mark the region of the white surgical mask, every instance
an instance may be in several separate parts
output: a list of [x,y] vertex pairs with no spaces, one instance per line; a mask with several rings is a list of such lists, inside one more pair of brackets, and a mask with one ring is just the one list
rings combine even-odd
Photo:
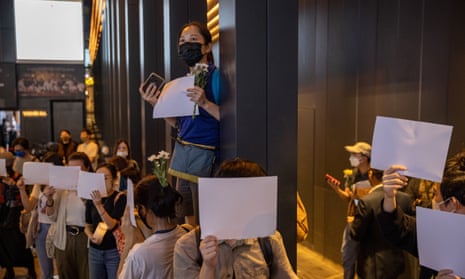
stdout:
[[116,155],[121,157],[126,158],[128,156],[128,152],[124,151],[117,151]]
[[352,167],[358,167],[360,163],[359,157],[358,159],[355,155],[351,155],[349,158],[350,163]]

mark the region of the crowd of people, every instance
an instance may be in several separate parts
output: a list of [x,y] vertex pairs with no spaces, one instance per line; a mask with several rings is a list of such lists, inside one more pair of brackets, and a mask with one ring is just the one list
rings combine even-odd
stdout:
[[[84,128],[80,134],[81,144],[74,143],[70,131],[63,129],[56,149],[37,159],[30,152],[29,140],[20,136],[12,142],[13,154],[7,151],[0,152],[0,158],[5,160],[6,172],[0,183],[0,266],[7,268],[6,278],[14,278],[14,266],[27,267],[30,278],[36,278],[31,247],[35,247],[42,279],[50,279],[56,274],[61,278],[251,278],[298,278],[289,262],[280,231],[263,238],[237,239],[219,239],[211,234],[200,240],[198,178],[214,176],[223,178],[267,176],[265,172],[257,163],[237,158],[220,163],[216,162],[219,144],[220,98],[218,86],[218,72],[212,56],[212,38],[206,26],[192,21],[181,29],[178,42],[179,56],[186,64],[191,74],[198,63],[206,65],[205,79],[187,90],[187,95],[198,110],[198,114],[164,119],[179,132],[167,172],[177,179],[174,187],[168,184],[163,174],[143,176],[138,163],[132,156],[129,143],[123,139],[116,142],[110,159],[99,163],[98,145],[91,140],[91,132]],[[343,233],[341,253],[345,279],[362,278],[460,278],[446,267],[436,272],[425,267],[407,268],[408,257],[418,256],[414,206],[418,205],[463,214],[465,201],[465,153],[458,154],[447,162],[442,184],[406,178],[402,173],[406,166],[395,165],[384,171],[370,168],[371,146],[364,141],[345,146],[352,169],[347,170],[344,183],[328,175],[327,182],[340,198],[348,202],[347,224]],[[56,189],[51,185],[27,185],[22,176],[24,163],[39,160],[56,165],[78,167],[82,171],[103,174],[106,194],[96,190],[90,193],[90,199],[82,199],[75,190]],[[143,99],[154,106],[159,101],[160,89],[154,84],[141,84],[139,91]],[[130,213],[128,204],[129,195],[134,198],[135,211]],[[129,180],[136,187],[128,194]],[[136,226],[131,225],[131,214],[135,214]]]
[[[218,71],[214,64],[212,53],[212,37],[205,25],[197,22],[192,22],[182,27],[178,42],[179,54],[193,75],[193,68],[199,63],[206,65],[205,78],[187,90],[187,95],[195,104],[199,114],[164,119],[179,132],[167,172],[176,178],[175,186],[168,185],[163,174],[141,176],[139,165],[131,156],[131,148],[126,140],[116,142],[112,157],[103,164],[98,164],[98,147],[92,140],[90,131],[84,128],[80,135],[82,143],[77,146],[68,130],[62,130],[56,152],[49,152],[41,158],[44,162],[79,168],[83,172],[96,172],[104,175],[106,194],[96,190],[90,193],[90,199],[83,199],[72,189],[57,189],[51,185],[27,185],[22,176],[22,165],[27,161],[39,160],[29,153],[29,144],[26,138],[17,138],[14,144],[14,155],[7,152],[1,153],[7,160],[8,175],[2,178],[0,197],[6,200],[0,204],[0,266],[7,268],[6,278],[14,278],[14,267],[20,265],[27,266],[30,278],[37,278],[30,247],[35,247],[40,266],[41,278],[48,279],[57,274],[59,278],[88,278],[92,279],[115,278],[297,278],[288,259],[282,238],[278,230],[266,238],[234,239],[222,240],[212,235],[200,239],[198,221],[198,177],[212,177],[219,146],[219,106]],[[218,177],[239,177],[266,176],[264,170],[256,163],[237,158],[216,165]],[[139,90],[143,99],[153,105],[158,102],[159,88],[152,84],[146,88],[143,84]],[[20,216],[25,216],[30,213],[27,229],[20,231]],[[129,212],[126,199],[133,195],[135,208],[134,212]],[[129,180],[135,185],[132,193],[127,193]],[[130,224],[131,213],[135,215],[137,227]]]
[[371,156],[371,145],[365,142],[358,142],[353,145],[345,146],[345,150],[350,153],[349,161],[352,169],[345,170],[345,184],[330,176],[326,177],[327,183],[340,197],[349,202],[347,224],[343,234],[342,249],[341,249],[344,278],[348,279],[359,278],[418,278],[422,279],[441,278],[460,278],[445,266],[443,270],[434,270],[424,266],[420,266],[418,260],[418,248],[416,238],[415,210],[417,206],[439,210],[461,213],[465,188],[465,153],[461,152],[447,161],[442,182],[440,183],[404,176],[401,172],[406,170],[407,166],[395,165],[384,171],[371,168],[370,164]]

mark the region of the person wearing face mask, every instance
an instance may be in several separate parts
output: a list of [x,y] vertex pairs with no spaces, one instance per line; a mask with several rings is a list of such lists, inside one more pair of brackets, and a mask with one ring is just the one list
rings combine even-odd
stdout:
[[15,173],[13,177],[12,178],[16,181],[22,175],[23,171],[23,166],[25,162],[37,161],[37,158],[32,155],[29,151],[30,146],[29,141],[29,140],[24,137],[18,137],[13,141],[12,145],[14,149],[15,161],[14,159],[13,166],[13,170]]
[[[198,204],[197,181],[198,177],[206,177],[211,176],[214,160],[218,154],[219,140],[220,102],[218,72],[214,64],[212,52],[212,36],[205,25],[197,22],[192,22],[183,26],[179,35],[178,46],[179,57],[185,62],[191,73],[197,63],[206,64],[208,69],[206,84],[204,88],[197,86],[187,89],[187,95],[191,101],[198,105],[200,115],[171,118],[165,118],[168,124],[177,129],[177,138],[171,160],[169,173],[177,178],[177,189],[183,197],[183,204],[181,216],[184,216],[185,222],[194,225],[198,223]],[[157,102],[158,91],[155,85],[149,85],[145,91],[142,83],[139,90],[143,99],[153,105]]]
[[[398,206],[397,197],[398,190],[403,189],[407,184],[408,178],[400,172],[407,170],[407,166],[398,165],[394,165],[385,171],[383,176],[384,194],[382,204],[382,211],[378,213],[377,219],[386,239],[412,254],[418,256],[417,230],[415,217],[409,216]],[[457,214],[465,214],[465,153],[460,153],[447,160],[442,180],[439,187],[436,185],[433,209],[436,208],[440,210]],[[457,279],[461,278],[453,273],[455,271],[445,268],[438,271],[436,279]],[[461,239],[448,239],[452,243],[459,242],[463,240]],[[441,245],[442,239],[438,239],[439,243],[436,245]]]
[[78,145],[77,150],[77,152],[82,152],[86,154],[89,158],[92,164],[93,169],[96,169],[98,162],[98,158],[99,148],[97,144],[91,139],[92,137],[92,133],[89,129],[85,128],[81,131],[80,135],[80,139],[82,143]]
[[139,164],[133,159],[131,149],[129,144],[127,140],[121,139],[116,142],[114,149],[113,147],[113,156],[118,156],[123,158],[127,160],[128,162],[128,167],[132,168],[138,171],[140,171]]
[[[369,175],[370,181],[373,186],[368,193],[361,198],[356,208],[354,219],[350,227],[350,238],[358,242],[357,261],[356,267],[358,278],[363,279],[368,278],[381,279],[404,279],[417,278],[418,270],[418,261],[403,251],[398,246],[386,241],[376,219],[376,212],[381,211],[382,201],[384,193],[381,181],[382,181],[383,171],[374,169],[369,169]],[[398,206],[405,212],[410,215],[414,215],[413,204],[413,199],[408,194],[398,191],[397,196]]]
[[116,167],[111,164],[105,163],[97,168],[96,173],[102,173],[105,179],[106,193],[106,197],[102,197],[100,192],[96,190],[91,193],[92,200],[87,200],[86,204],[85,215],[86,224],[84,232],[89,239],[89,279],[117,278],[117,272],[120,260],[120,256],[117,248],[117,244],[113,232],[118,227],[126,206],[126,195],[113,189],[117,178],[117,172]]
[[327,180],[328,185],[344,200],[348,201],[347,220],[347,224],[343,234],[341,249],[342,257],[342,263],[344,271],[344,279],[353,279],[355,275],[355,265],[357,257],[358,243],[350,237],[350,225],[354,218],[357,204],[360,198],[367,194],[372,186],[369,179],[371,149],[371,145],[365,142],[358,142],[353,145],[345,146],[345,150],[350,153],[349,161],[352,168],[353,166],[352,175],[346,179],[345,184],[343,189],[341,189],[339,181]]
[[60,139],[58,143],[58,150],[57,152],[60,157],[62,160],[63,165],[65,165],[69,162],[67,160],[68,156],[77,150],[77,144],[72,138],[71,132],[69,130],[63,129],[60,132]]

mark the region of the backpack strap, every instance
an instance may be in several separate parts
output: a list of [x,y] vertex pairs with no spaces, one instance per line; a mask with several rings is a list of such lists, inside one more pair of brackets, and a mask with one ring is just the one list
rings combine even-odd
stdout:
[[271,276],[273,260],[273,252],[271,244],[270,237],[268,236],[266,237],[258,238],[259,244],[261,249],[266,263],[269,270],[270,276]]
[[196,261],[200,269],[203,263],[203,258],[199,246],[200,248],[200,228],[198,225],[195,229],[195,234],[197,250],[198,256],[197,254],[197,259]]
[[212,90],[214,101],[216,104],[220,104],[220,76],[218,68],[215,68],[212,74],[212,78],[211,83],[212,81],[211,87],[212,85]]

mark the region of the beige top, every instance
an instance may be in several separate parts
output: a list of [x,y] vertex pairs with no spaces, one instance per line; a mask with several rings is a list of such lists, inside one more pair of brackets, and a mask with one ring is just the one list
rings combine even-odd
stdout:
[[[272,275],[270,276],[268,268],[258,241],[257,239],[247,239],[238,241],[234,247],[229,246],[225,241],[219,241],[217,263],[215,273],[215,278],[234,278],[238,279],[253,278],[259,279],[266,278],[298,278],[294,272],[287,257],[287,255],[280,232],[276,231],[270,238],[273,254]],[[198,278],[201,267],[197,264],[198,250],[195,229],[182,237],[178,240],[175,246],[174,257],[174,278]]]
[[173,252],[176,241],[182,236],[187,233],[185,229],[178,225],[174,230],[164,233],[156,233],[147,238],[143,243],[136,244],[130,251],[126,259],[122,270],[119,276],[120,279],[132,278],[145,279],[165,279],[173,278]]
[[97,166],[98,158],[98,146],[95,142],[91,141],[87,142],[89,143],[83,143],[79,144],[77,148],[77,152],[82,152],[86,154],[89,158],[91,161],[92,165],[94,169],[95,170]]

